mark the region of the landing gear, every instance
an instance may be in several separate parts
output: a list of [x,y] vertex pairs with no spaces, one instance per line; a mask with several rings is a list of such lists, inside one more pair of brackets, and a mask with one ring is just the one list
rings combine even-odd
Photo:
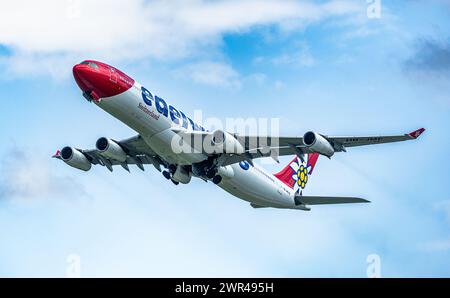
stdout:
[[169,165],[168,169],[170,173],[170,174],[174,174],[177,168],[177,166],[172,164],[170,165]]
[[175,185],[179,185],[179,182],[175,180],[172,178],[177,168],[175,165],[169,165],[168,169],[163,171],[162,173],[164,177],[168,180],[169,180]]
[[83,92],[83,94],[82,94],[85,99],[89,102],[92,102],[94,99],[91,94],[91,91],[85,91],[87,92]]
[[215,175],[217,176],[214,176],[213,180],[212,180],[215,185],[216,183],[216,185],[220,183],[222,181],[222,177],[219,175]]
[[176,166],[171,164],[171,165],[168,166],[167,170],[164,170],[162,173],[165,178],[169,180],[173,179],[172,178],[173,173],[174,174],[176,170]]
[[170,172],[167,171],[163,171],[162,173],[165,178],[169,180],[171,180],[171,176]]
[[216,174],[216,170],[213,168],[214,169],[209,169],[206,173],[206,177],[210,179],[213,179],[214,178]]

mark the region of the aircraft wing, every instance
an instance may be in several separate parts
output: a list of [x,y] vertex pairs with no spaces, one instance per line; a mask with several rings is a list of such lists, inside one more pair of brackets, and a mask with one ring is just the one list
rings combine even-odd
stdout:
[[[219,161],[220,165],[227,165],[239,162],[244,160],[251,161],[252,159],[264,157],[271,157],[277,160],[277,156],[294,155],[301,157],[305,154],[317,152],[310,147],[305,145],[303,137],[282,137],[274,138],[234,135],[245,148],[245,152],[241,154],[224,154]],[[423,127],[410,133],[397,135],[385,136],[325,136],[321,135],[325,140],[329,142],[332,147],[334,152],[346,152],[346,147],[353,147],[371,145],[404,141],[417,139],[425,130]]]
[[377,136],[355,137],[328,137],[334,143],[344,147],[352,147],[370,145],[397,142],[411,140],[416,139],[425,131],[424,127],[413,132],[406,134],[402,135],[382,136]]
[[[225,166],[240,162],[245,160],[252,164],[253,159],[264,157],[271,157],[278,161],[278,156],[293,155],[297,155],[301,158],[306,154],[317,152],[309,146],[305,145],[304,137],[266,137],[244,136],[235,134],[231,134],[242,146],[243,150],[239,153],[230,153],[212,154],[217,160],[217,166]],[[154,152],[151,149],[145,142],[141,136],[138,135],[133,137],[119,141],[113,141],[119,145],[126,154],[126,159],[122,162],[112,158],[109,158],[95,149],[85,150],[73,148],[80,152],[91,164],[105,166],[112,172],[114,165],[120,165],[125,169],[129,171],[128,165],[133,164],[144,170],[143,164],[153,164],[157,170],[161,172],[161,165],[168,167],[169,165]],[[408,134],[388,136],[357,136],[333,137],[319,135],[331,145],[333,152],[345,152],[347,147],[352,147],[411,140],[418,138],[425,130],[422,128]],[[212,137],[212,132],[200,131],[191,132],[180,130],[173,130],[185,139],[191,142],[197,138]],[[59,150],[53,157],[59,159],[63,159]]]
[[[152,164],[159,171],[161,171],[161,165],[165,165],[165,162],[154,152],[149,147],[139,135],[133,137],[119,141],[115,141],[127,154],[126,160],[123,162],[113,159],[101,154],[97,149],[81,150],[83,149],[76,149],[84,155],[90,163],[107,167],[111,171],[113,171],[113,166],[120,165],[129,172],[128,165],[136,165],[142,170],[144,170],[144,164]],[[62,160],[61,151],[58,150],[53,157]]]

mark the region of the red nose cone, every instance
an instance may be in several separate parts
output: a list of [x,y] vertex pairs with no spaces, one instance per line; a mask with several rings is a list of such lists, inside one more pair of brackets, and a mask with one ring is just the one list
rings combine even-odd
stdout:
[[87,94],[92,96],[95,99],[111,97],[117,95],[126,91],[132,87],[134,83],[134,80],[119,70],[106,64],[96,61],[88,60],[74,66],[73,69],[73,74],[76,82],[82,91]]

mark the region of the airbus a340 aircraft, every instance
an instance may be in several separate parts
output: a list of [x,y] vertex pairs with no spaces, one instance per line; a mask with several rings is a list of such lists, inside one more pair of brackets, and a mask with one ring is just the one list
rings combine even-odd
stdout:
[[[311,205],[370,202],[364,199],[351,197],[304,196],[304,190],[320,154],[330,158],[335,152],[345,152],[347,147],[352,147],[417,139],[424,131],[423,127],[409,134],[390,136],[358,136],[336,137],[323,135],[312,131],[305,133],[303,137],[290,137],[264,138],[264,144],[260,143],[261,136],[245,136],[219,130],[207,131],[181,111],[162,98],[153,94],[146,88],[118,69],[98,61],[88,60],[74,66],[73,75],[85,98],[124,123],[137,132],[136,136],[119,141],[104,136],[96,141],[96,149],[86,150],[68,147],[58,150],[54,157],[77,169],[87,171],[91,169],[92,164],[104,166],[112,172],[114,166],[119,165],[129,171],[129,165],[136,165],[139,169],[144,170],[144,164],[151,164],[176,185],[180,183],[187,184],[195,177],[212,182],[231,194],[248,202],[255,208],[268,207],[303,210],[308,211]],[[273,175],[254,164],[253,159],[272,156],[274,151],[280,156],[295,155],[294,159],[278,173]]]

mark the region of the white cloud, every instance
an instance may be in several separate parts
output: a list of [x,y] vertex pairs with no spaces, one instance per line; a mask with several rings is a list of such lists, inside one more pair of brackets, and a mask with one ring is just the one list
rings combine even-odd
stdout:
[[[8,28],[0,31],[0,44],[12,49],[12,56],[2,60],[10,71],[19,73],[40,72],[55,72],[55,68],[61,64],[72,63],[82,58],[89,57],[115,62],[125,60],[134,60],[146,57],[157,59],[175,59],[199,55],[220,44],[222,35],[231,32],[243,32],[255,26],[276,25],[286,29],[322,20],[328,17],[347,15],[359,9],[352,1],[331,1],[324,3],[316,3],[309,1],[277,1],[273,0],[259,1],[255,0],[237,1],[205,1],[199,0],[151,1],[131,0],[125,4],[118,0],[99,0],[95,1],[79,0],[47,0],[36,2],[21,0],[3,3],[0,13],[0,28]],[[27,65],[18,61],[26,61]]]
[[[206,85],[231,89],[239,89],[244,85],[251,85],[260,87],[269,83],[267,75],[263,73],[253,73],[246,75],[242,75],[230,65],[226,63],[213,61],[201,61],[194,63],[188,64],[173,71],[174,77],[192,81],[196,83]],[[281,87],[282,82],[277,81],[274,86],[277,88]]]
[[449,224],[450,222],[450,200],[442,200],[444,201],[439,201],[433,204],[433,209],[441,213],[441,212],[444,213],[445,217]]
[[78,197],[87,195],[82,185],[70,178],[54,174],[50,169],[47,157],[31,156],[32,150],[25,150],[13,149],[4,156],[0,166],[2,174],[0,177],[0,199],[15,200],[23,202],[31,201],[42,198],[46,198],[52,195],[60,197]]
[[344,34],[343,35],[341,39],[343,41],[360,38],[364,38],[370,36],[372,36],[378,34],[380,30],[378,29],[369,28],[369,27],[365,25],[360,27],[359,27]]
[[257,85],[258,86],[262,86],[267,83],[268,79],[267,75],[263,73],[254,73],[252,74],[247,76],[245,79],[246,82],[253,83]]
[[423,250],[431,252],[450,251],[450,239],[446,240],[440,240],[432,241],[425,243],[422,247]]
[[315,60],[310,52],[309,47],[305,44],[301,44],[298,49],[290,53],[285,53],[279,56],[275,57],[271,60],[274,65],[291,65],[295,66],[306,67],[312,66],[315,64]]
[[73,53],[56,54],[48,53],[46,54],[27,52],[16,51],[12,56],[6,57],[0,56],[0,65],[6,66],[7,75],[17,75],[38,76],[44,73],[49,75],[56,80],[61,80],[67,77],[71,72],[74,63],[79,62],[83,59],[81,56]]
[[209,61],[203,61],[184,66],[174,72],[176,76],[183,78],[192,80],[197,83],[213,86],[222,87],[240,88],[241,84],[240,77],[238,73],[229,65],[224,63]]
[[315,65],[316,61],[312,54],[308,45],[306,42],[300,41],[295,44],[294,49],[289,50],[285,50],[282,54],[273,57],[269,57],[259,56],[254,58],[253,63],[258,64],[262,63],[269,62],[276,66],[282,66],[305,67],[309,67]]
[[277,80],[274,85],[277,90],[279,90],[283,88],[284,88],[285,85],[283,81]]

